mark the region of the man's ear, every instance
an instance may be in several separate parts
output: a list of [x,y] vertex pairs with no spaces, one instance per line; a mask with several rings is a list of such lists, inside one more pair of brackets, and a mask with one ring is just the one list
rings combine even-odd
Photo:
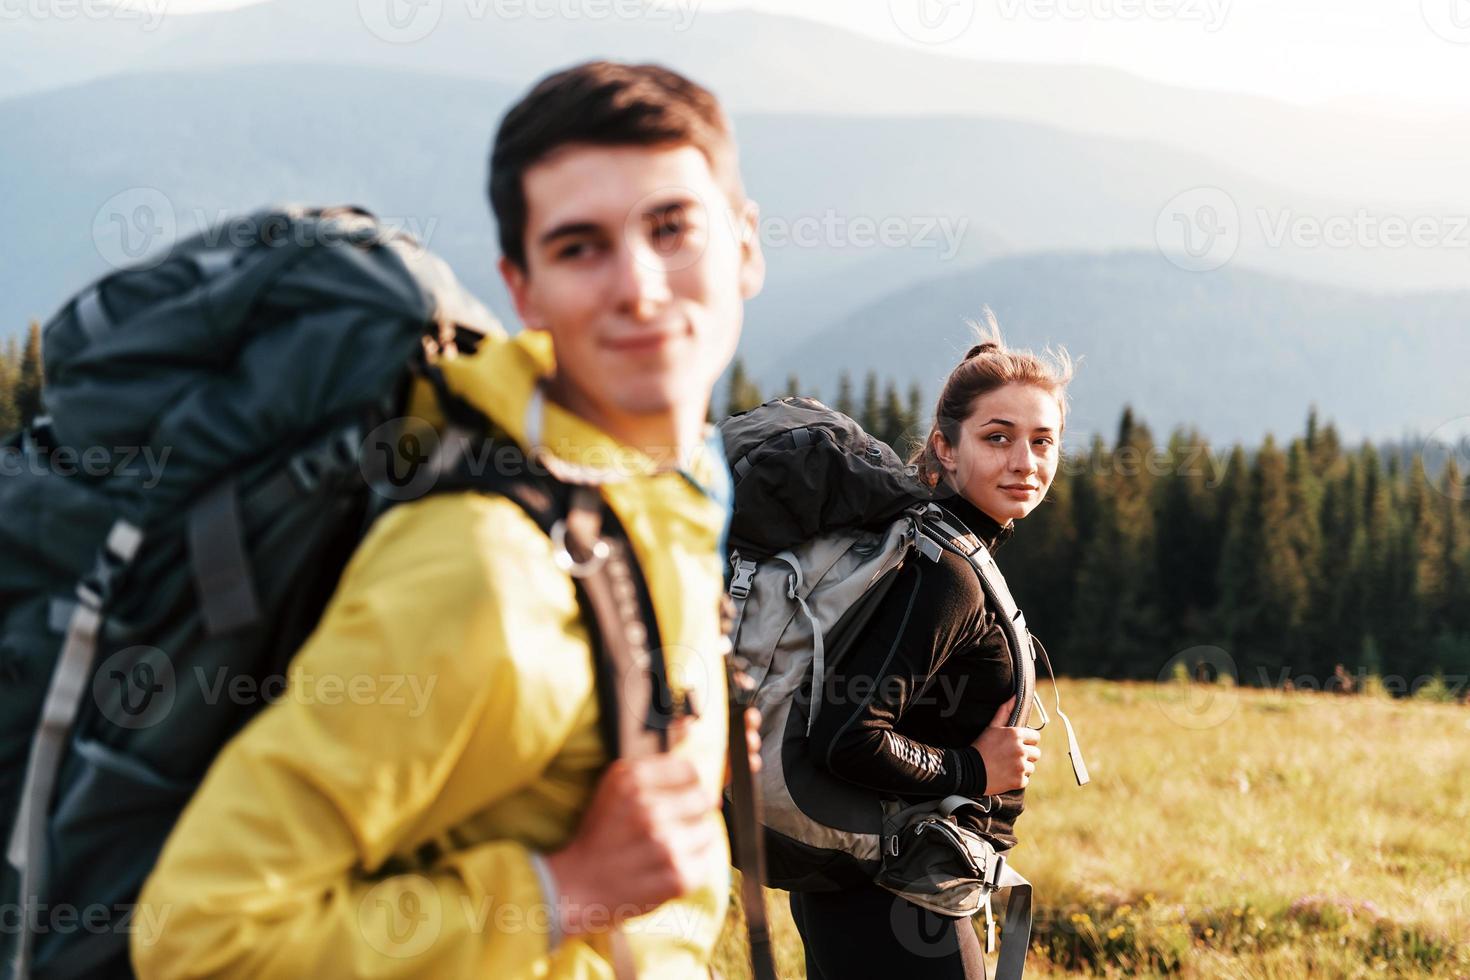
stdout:
[[747,200],[742,209],[739,220],[739,228],[741,255],[740,280],[742,299],[747,300],[755,298],[760,292],[764,284],[766,265],[759,238],[759,206],[753,201]]
[[498,267],[522,324],[528,329],[537,330],[545,330],[545,325],[536,311],[530,297],[529,278],[527,271],[503,255],[498,262]]

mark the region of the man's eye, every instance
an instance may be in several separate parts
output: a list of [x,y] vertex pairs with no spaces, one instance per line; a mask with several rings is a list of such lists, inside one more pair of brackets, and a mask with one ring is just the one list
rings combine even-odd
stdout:
[[659,219],[655,224],[652,230],[652,237],[656,243],[665,244],[676,242],[688,230],[688,223],[682,215],[672,215]]
[[572,260],[590,255],[594,249],[593,243],[589,241],[574,241],[564,245],[556,251],[555,256],[558,260]]
[[1009,441],[1009,440],[1006,434],[997,432],[991,434],[987,437],[988,441],[994,442],[999,444]]

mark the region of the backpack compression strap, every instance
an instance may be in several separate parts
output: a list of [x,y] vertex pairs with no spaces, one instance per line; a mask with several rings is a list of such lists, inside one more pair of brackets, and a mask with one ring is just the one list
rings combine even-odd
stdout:
[[30,906],[42,902],[48,885],[47,827],[50,803],[74,724],[91,681],[105,609],[117,577],[125,571],[143,540],[138,528],[124,520],[117,520],[99,552],[94,570],[76,586],[77,600],[66,622],[64,643],[48,687],[32,745],[7,857],[19,873],[19,900],[25,914],[12,961],[12,980],[29,980],[32,936]]

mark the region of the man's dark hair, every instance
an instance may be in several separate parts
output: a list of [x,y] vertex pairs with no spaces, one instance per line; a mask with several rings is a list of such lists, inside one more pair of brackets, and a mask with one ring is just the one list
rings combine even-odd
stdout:
[[498,224],[499,243],[505,257],[522,269],[526,268],[525,236],[527,208],[522,177],[526,170],[559,148],[573,143],[607,146],[693,145],[705,155],[715,179],[727,189],[733,201],[742,197],[731,122],[711,92],[677,73],[657,65],[593,61],[559,71],[541,80],[502,119],[490,158],[489,199]]

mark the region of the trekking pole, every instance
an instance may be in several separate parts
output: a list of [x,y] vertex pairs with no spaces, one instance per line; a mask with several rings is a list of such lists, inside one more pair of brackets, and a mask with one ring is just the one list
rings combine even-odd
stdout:
[[729,738],[736,863],[742,874],[741,892],[747,927],[753,980],[777,980],[769,925],[764,902],[765,859],[763,834],[760,822],[760,792],[751,769],[746,737],[746,715],[753,702],[755,685],[743,667],[743,660],[732,653],[727,658],[727,676],[729,687]]

